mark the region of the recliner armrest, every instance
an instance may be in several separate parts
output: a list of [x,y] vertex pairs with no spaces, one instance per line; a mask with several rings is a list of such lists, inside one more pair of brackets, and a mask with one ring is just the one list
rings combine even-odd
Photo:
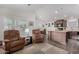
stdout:
[[25,37],[21,37],[18,39],[23,41],[21,42],[24,42],[25,45]]
[[11,40],[5,39],[4,42],[6,42],[6,43],[15,41],[17,40]]
[[6,39],[2,41],[6,42],[9,42],[11,40]]
[[25,37],[20,37],[19,39],[25,40]]

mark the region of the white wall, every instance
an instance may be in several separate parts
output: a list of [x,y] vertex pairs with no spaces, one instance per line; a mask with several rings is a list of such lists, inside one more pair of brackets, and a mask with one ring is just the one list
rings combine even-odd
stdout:
[[3,31],[4,27],[4,17],[2,16],[0,16],[0,40],[3,40],[4,38],[4,29]]
[[4,38],[4,21],[5,15],[7,14],[6,11],[8,11],[4,8],[5,9],[1,8],[0,9],[0,40],[3,40]]

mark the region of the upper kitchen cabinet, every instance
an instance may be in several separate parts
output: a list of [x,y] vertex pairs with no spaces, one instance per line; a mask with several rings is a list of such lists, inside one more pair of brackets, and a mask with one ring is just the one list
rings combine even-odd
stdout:
[[67,22],[67,30],[70,31],[78,31],[79,29],[79,19],[75,18],[71,19],[68,19]]
[[66,30],[67,25],[67,21],[63,19],[59,19],[61,20],[57,20],[54,22],[54,26],[56,27],[56,30]]

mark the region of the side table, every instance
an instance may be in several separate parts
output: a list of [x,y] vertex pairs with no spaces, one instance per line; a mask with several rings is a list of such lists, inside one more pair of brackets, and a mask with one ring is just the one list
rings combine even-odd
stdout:
[[28,45],[30,42],[30,38],[25,37],[25,45]]

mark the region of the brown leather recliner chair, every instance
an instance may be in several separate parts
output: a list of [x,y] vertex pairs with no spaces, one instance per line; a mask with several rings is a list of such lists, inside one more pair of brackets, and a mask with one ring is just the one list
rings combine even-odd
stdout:
[[32,37],[33,41],[32,39],[33,43],[39,43],[44,42],[44,34],[41,34],[41,31],[38,29],[34,29],[36,30],[32,30]]
[[8,31],[4,31],[4,38],[5,46],[5,50],[9,52],[10,53],[14,52],[15,51],[19,50],[23,48],[25,44],[25,38],[21,38],[20,35],[19,31],[17,30],[6,30]]

